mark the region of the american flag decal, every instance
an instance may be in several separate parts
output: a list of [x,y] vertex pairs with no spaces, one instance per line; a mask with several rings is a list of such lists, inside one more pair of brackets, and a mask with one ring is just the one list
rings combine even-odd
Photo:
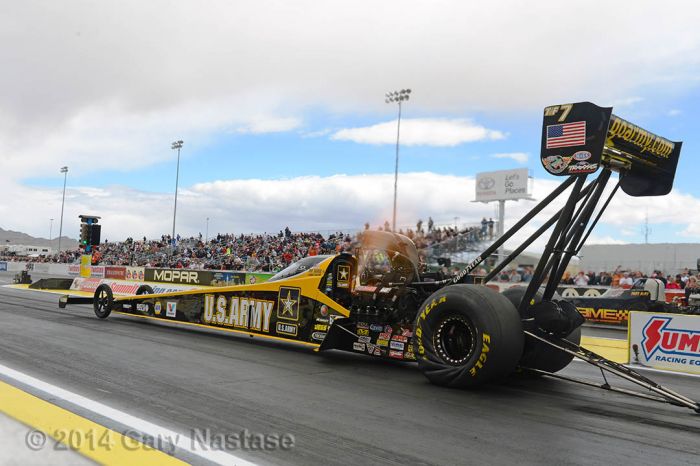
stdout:
[[570,123],[553,125],[547,126],[546,143],[546,147],[547,149],[585,145],[586,133],[586,121],[579,121]]

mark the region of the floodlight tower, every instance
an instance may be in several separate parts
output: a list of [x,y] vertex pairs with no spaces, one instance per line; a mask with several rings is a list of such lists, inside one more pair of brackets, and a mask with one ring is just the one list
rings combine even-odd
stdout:
[[392,231],[396,231],[396,221],[397,199],[397,185],[398,175],[399,153],[400,127],[402,107],[402,102],[409,100],[409,96],[411,92],[411,89],[404,89],[397,91],[389,92],[385,94],[385,103],[398,103],[397,137],[396,146],[395,169],[394,192],[392,227]]
[[171,250],[174,254],[175,246],[175,228],[176,222],[177,200],[179,177],[180,152],[183,145],[183,140],[179,140],[172,143],[171,149],[177,150],[177,163],[176,176],[175,195],[174,206],[173,223],[171,241]]

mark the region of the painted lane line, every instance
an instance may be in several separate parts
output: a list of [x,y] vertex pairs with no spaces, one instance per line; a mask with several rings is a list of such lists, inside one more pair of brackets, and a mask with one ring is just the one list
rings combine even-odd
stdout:
[[[128,464],[135,466],[147,466],[156,464],[160,466],[183,466],[187,463],[168,454],[87,419],[8,384],[0,380],[0,411],[32,428],[25,436],[25,446],[34,451],[45,449],[48,442],[48,436],[64,446],[64,450],[75,450],[85,457],[106,465]],[[54,446],[55,451],[61,449]]]
[[59,398],[70,403],[134,429],[153,438],[160,439],[170,439],[176,447],[206,460],[223,465],[251,466],[256,464],[227,452],[208,449],[201,445],[197,447],[193,439],[187,435],[181,434],[132,415],[43,381],[0,364],[0,374],[54,397]]

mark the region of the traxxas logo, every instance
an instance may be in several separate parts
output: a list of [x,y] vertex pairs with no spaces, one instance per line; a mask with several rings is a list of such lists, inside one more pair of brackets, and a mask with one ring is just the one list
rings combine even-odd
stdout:
[[668,327],[672,320],[672,317],[655,317],[649,321],[642,331],[643,334],[642,345],[645,357],[649,360],[657,351],[665,354],[691,356],[700,356],[700,332],[681,329],[672,329]]

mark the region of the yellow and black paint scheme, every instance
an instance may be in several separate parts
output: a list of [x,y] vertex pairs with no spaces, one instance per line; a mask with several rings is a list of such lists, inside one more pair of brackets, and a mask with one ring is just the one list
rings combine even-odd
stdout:
[[[110,289],[108,299],[100,298],[100,287],[91,299],[98,317],[103,318],[114,312],[177,323],[217,328],[249,336],[289,341],[327,349],[340,349],[374,356],[415,361],[412,344],[413,322],[421,300],[414,290],[404,287],[382,286],[382,280],[417,278],[415,246],[404,236],[404,247],[410,243],[409,250],[393,251],[389,244],[400,235],[371,232],[367,237],[389,238],[386,244],[375,245],[368,253],[342,253],[335,255],[306,257],[262,283],[238,285],[155,294],[113,296]],[[378,270],[364,270],[361,280],[357,274],[359,254],[375,266],[379,256],[388,268],[378,275],[372,274]],[[86,302],[88,298],[62,297],[61,306]]]

